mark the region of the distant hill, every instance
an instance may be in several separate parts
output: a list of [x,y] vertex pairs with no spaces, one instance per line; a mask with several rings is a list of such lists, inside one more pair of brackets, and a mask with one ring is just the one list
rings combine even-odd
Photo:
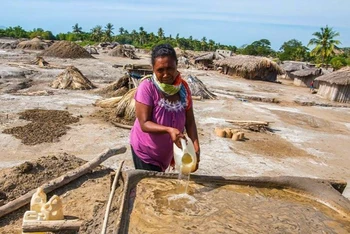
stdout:
[[0,29],[5,29],[7,27],[0,25]]

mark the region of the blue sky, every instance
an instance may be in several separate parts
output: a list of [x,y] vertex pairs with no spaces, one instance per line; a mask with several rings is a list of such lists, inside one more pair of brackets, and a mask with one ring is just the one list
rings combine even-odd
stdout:
[[312,33],[327,25],[340,33],[339,39],[344,47],[350,47],[350,22],[349,18],[350,4],[349,0],[269,0],[203,0],[199,1],[179,0],[103,0],[96,1],[84,0],[0,0],[0,25],[5,27],[19,25],[28,30],[39,27],[52,31],[54,34],[71,31],[74,24],[78,22],[85,32],[97,25],[105,25],[110,22],[114,25],[114,32],[118,34],[118,28],[123,27],[128,30],[138,30],[141,25],[148,32],[157,32],[158,28],[162,27],[166,35],[170,34],[174,37],[178,32],[182,38],[192,36],[199,40],[204,36],[208,39],[212,39],[223,44],[234,45],[238,47],[263,38],[270,40],[274,49],[279,49],[283,42],[293,39],[301,40],[305,46],[312,37]]

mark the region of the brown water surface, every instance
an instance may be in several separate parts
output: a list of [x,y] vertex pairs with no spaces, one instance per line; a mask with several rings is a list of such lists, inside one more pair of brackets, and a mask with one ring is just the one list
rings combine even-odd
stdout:
[[350,233],[350,221],[333,210],[315,201],[288,192],[283,190],[236,185],[222,185],[210,183],[200,184],[190,181],[188,188],[188,194],[179,194],[178,180],[146,178],[140,181],[137,186],[132,200],[133,206],[130,211],[129,233],[250,233]]

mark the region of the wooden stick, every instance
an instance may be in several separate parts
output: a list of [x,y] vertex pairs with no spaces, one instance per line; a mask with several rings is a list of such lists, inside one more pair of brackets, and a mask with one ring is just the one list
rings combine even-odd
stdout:
[[127,125],[115,122],[111,122],[114,126],[126,129],[131,130],[133,126],[129,125]]
[[204,99],[200,96],[192,96],[192,99],[195,100],[202,100]]
[[102,228],[101,234],[105,234],[106,233],[108,220],[109,214],[110,209],[114,194],[116,187],[117,182],[123,165],[124,163],[124,159],[122,162],[121,160],[118,170],[116,172],[113,182],[107,205],[105,213],[104,220]]
[[[110,149],[107,150],[91,161],[86,163],[79,167],[66,173],[66,174],[61,176],[46,183],[41,186],[46,194],[70,182],[87,173],[107,159],[114,155],[126,153],[126,148],[124,145],[123,147]],[[29,203],[33,194],[37,191],[37,189],[33,189],[20,197],[0,207],[0,217],[12,212],[25,205]]]
[[233,120],[224,120],[227,122],[231,123],[246,124],[254,124],[269,125],[267,124],[271,123],[273,122],[261,121],[249,121]]
[[23,232],[52,232],[64,230],[74,230],[78,231],[79,230],[82,223],[82,221],[80,220],[52,220],[54,221],[47,220],[49,221],[24,221],[22,225],[22,228]]

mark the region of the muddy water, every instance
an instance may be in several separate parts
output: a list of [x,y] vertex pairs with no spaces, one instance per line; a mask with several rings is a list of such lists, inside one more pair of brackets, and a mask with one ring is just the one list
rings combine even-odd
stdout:
[[136,195],[132,202],[133,206],[130,217],[129,228],[129,233],[249,233],[350,233],[350,221],[329,208],[312,200],[306,199],[283,190],[259,188],[237,185],[196,184],[191,180],[188,189],[188,194],[178,194],[179,188],[177,180],[153,179],[147,179],[140,180],[136,188]]

